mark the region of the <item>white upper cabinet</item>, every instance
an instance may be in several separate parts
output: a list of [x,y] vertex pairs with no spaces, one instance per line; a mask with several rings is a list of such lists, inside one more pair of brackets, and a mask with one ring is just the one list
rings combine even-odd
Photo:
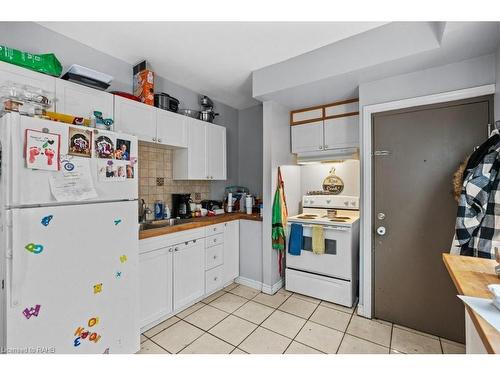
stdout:
[[359,143],[359,115],[353,115],[351,116],[347,116],[328,119],[324,120],[324,146],[325,150],[335,149],[349,147],[357,147]]
[[184,116],[170,112],[170,111],[160,109],[156,109],[157,142],[166,145],[178,147],[187,147],[187,138],[186,123],[188,118]]
[[55,102],[56,111],[62,113],[79,117],[90,118],[95,110],[102,112],[104,118],[113,118],[113,95],[107,92],[101,91],[60,79],[56,79],[56,104]]
[[359,147],[359,103],[358,99],[349,99],[321,106],[296,110],[291,112],[290,122],[291,128],[291,145],[292,153],[300,154],[315,153],[310,155],[319,155],[325,151],[346,149],[347,150]]
[[206,127],[207,138],[206,136],[207,144],[206,148],[207,150],[207,173],[209,179],[218,180],[226,180],[226,162],[227,158],[226,151],[226,129],[221,126],[211,124],[207,124]]
[[292,144],[292,152],[295,153],[311,152],[316,151],[322,151],[324,142],[323,135],[323,120],[320,121],[312,122],[300,125],[295,125],[291,126]]
[[[8,82],[16,83],[22,85],[27,85],[42,89],[53,94],[55,93],[56,78],[51,76],[39,73],[20,67],[8,63],[0,62],[0,86],[1,86]],[[53,105],[52,107],[49,109],[53,109]]]
[[118,96],[114,96],[114,127],[115,131],[136,135],[139,140],[149,142],[156,142],[157,138],[156,133],[156,108],[145,104]]
[[187,120],[187,149],[183,149],[175,150],[174,154],[173,173],[173,178],[177,180],[225,180],[227,175],[226,168],[227,161],[226,152],[226,130],[224,127],[189,118]]
[[206,155],[207,151],[206,132],[206,125],[199,121],[189,118],[188,121],[188,150],[187,173],[186,172],[187,179],[207,179],[207,164]]

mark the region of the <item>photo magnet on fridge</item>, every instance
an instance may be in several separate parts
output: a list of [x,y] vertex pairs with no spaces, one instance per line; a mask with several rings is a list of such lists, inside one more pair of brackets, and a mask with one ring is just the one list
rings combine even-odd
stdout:
[[104,182],[118,182],[126,180],[126,166],[125,162],[117,160],[111,160],[99,160],[97,165],[98,171],[98,177],[99,181]]
[[25,140],[25,156],[27,168],[34,169],[54,171],[58,171],[60,164],[60,134],[46,133],[38,130],[26,129]]
[[83,130],[73,127],[69,127],[69,138],[68,153],[69,155],[85,157],[91,158],[92,133],[90,130]]
[[130,160],[131,144],[130,140],[116,139],[115,159],[120,160]]
[[114,156],[114,144],[112,140],[108,137],[103,135],[96,137],[95,144],[95,150],[97,158],[112,159]]

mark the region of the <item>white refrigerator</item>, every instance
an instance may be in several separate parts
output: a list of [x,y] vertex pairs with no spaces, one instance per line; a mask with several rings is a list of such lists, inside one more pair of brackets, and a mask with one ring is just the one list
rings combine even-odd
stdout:
[[140,349],[140,338],[138,316],[138,185],[137,181],[138,151],[137,139],[133,136],[28,117],[10,113],[0,118],[0,229],[1,242],[0,276],[2,283],[0,309],[0,351],[8,353],[134,353]]

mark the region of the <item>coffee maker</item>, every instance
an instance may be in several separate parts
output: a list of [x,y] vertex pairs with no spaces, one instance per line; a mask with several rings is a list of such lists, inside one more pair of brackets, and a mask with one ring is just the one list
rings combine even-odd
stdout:
[[192,202],[190,194],[172,194],[172,218],[177,218],[178,217],[182,219],[191,218],[192,214],[190,204]]

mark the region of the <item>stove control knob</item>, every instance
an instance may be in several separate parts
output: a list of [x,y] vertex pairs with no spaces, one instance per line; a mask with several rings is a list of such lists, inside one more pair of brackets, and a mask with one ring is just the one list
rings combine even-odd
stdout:
[[327,199],[326,200],[327,203],[331,203],[331,199],[329,198]]
[[304,204],[307,204],[308,202],[308,200],[306,199],[304,199]]
[[351,201],[351,206],[355,207],[356,206],[356,202],[355,201]]
[[314,203],[314,200],[310,199],[309,203],[312,204]]
[[345,201],[344,204],[346,206],[350,205],[349,204],[349,201]]

